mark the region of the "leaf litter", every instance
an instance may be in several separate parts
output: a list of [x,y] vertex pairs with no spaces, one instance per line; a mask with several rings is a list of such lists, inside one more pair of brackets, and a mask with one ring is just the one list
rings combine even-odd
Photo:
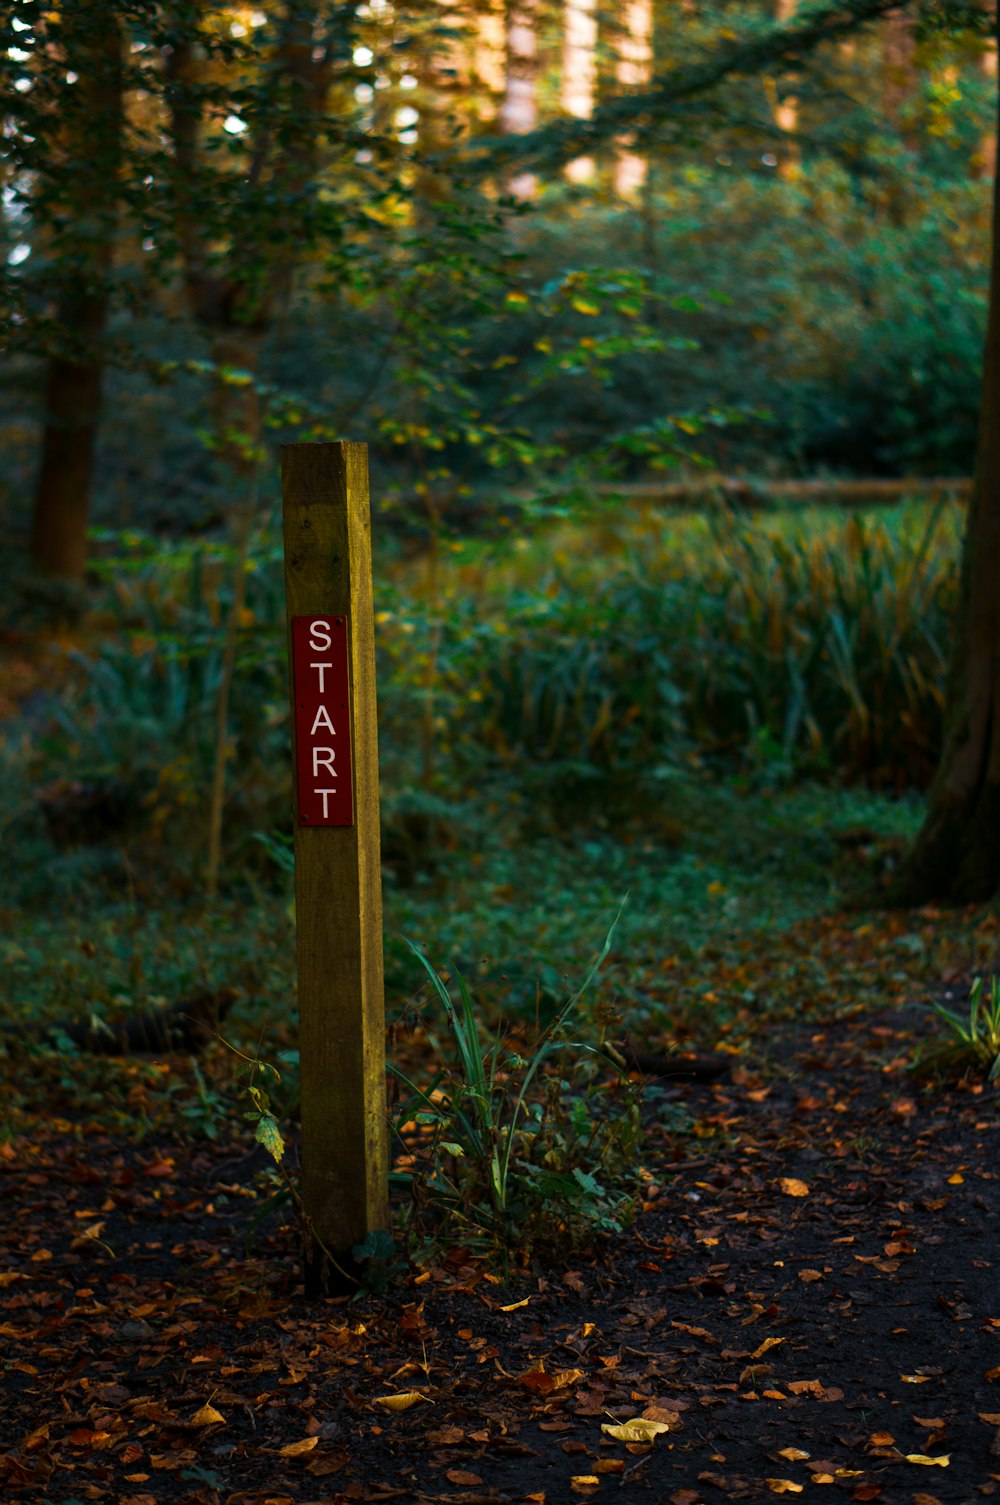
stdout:
[[[382,1295],[306,1305],[298,1283],[298,1253],[291,1229],[266,1223],[253,1258],[242,1245],[257,1204],[253,1160],[242,1145],[164,1145],[138,1150],[94,1126],[39,1125],[0,1155],[4,1205],[0,1320],[5,1376],[0,1423],[0,1490],[5,1498],[209,1505],[405,1500],[553,1504],[576,1498],[624,1497],[686,1505],[809,1493],[813,1484],[837,1485],[848,1499],[932,1504],[1000,1494],[998,1307],[997,1089],[970,1081],[939,1093],[915,1092],[904,1069],[923,1014],[903,996],[879,1007],[844,1007],[831,996],[829,1009],[775,1016],[747,1034],[724,1079],[663,1089],[659,1103],[682,1102],[696,1133],[679,1137],[668,1112],[649,1126],[647,1202],[631,1230],[552,1269],[525,1271],[500,1289],[470,1250],[442,1250],[407,1283]],[[853,975],[879,963],[878,937],[824,921],[788,942],[790,951],[839,957]],[[942,1485],[919,1486],[937,1468]]]

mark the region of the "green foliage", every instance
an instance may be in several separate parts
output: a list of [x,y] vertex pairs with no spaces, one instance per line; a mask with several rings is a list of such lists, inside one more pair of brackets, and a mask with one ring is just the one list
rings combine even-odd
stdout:
[[988,993],[984,992],[983,977],[976,977],[971,985],[967,1019],[942,1003],[934,1003],[934,1011],[946,1026],[945,1038],[930,1043],[918,1052],[913,1069],[920,1076],[959,1077],[970,1073],[985,1074],[987,1082],[1000,1080],[1000,976],[990,976]]
[[[618,1071],[602,1044],[569,1038],[567,1032],[583,995],[609,951],[615,928],[612,924],[601,951],[582,984],[524,1051],[505,1041],[501,1027],[490,1045],[484,1045],[478,1014],[465,978],[456,972],[459,998],[456,1003],[444,979],[416,947],[410,947],[425,969],[448,1026],[448,1043],[427,1035],[441,1069],[430,1087],[417,1086],[396,1064],[390,1069],[411,1095],[398,1112],[397,1132],[407,1166],[392,1178],[412,1190],[412,1235],[427,1231],[500,1253],[505,1263],[542,1245],[572,1246],[619,1228],[631,1207],[630,1177],[639,1134],[638,1106],[624,1081],[616,1090],[583,1069],[586,1056]],[[568,1069],[561,1063],[564,1053],[576,1058]]]

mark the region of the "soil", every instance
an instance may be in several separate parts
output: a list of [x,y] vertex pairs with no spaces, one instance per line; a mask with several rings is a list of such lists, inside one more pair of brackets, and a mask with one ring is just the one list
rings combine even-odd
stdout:
[[[589,1498],[684,1505],[788,1496],[964,1505],[1000,1492],[1000,1215],[997,1090],[980,1082],[926,1093],[907,1076],[916,1019],[905,1007],[791,1030],[774,1040],[760,1070],[738,1063],[724,1080],[661,1091],[649,1141],[647,1203],[629,1231],[594,1253],[501,1287],[461,1250],[384,1297],[304,1302],[291,1229],[273,1227],[247,1257],[243,1242],[257,1205],[254,1158],[241,1146],[125,1146],[92,1129],[67,1126],[0,1150],[3,1202],[0,1344],[6,1376],[0,1408],[0,1486],[11,1501],[271,1505],[388,1500],[557,1504]],[[640,1417],[661,1426],[650,1442],[621,1440],[601,1429]],[[681,1141],[675,1133],[678,1101],[695,1117],[696,1135]]]

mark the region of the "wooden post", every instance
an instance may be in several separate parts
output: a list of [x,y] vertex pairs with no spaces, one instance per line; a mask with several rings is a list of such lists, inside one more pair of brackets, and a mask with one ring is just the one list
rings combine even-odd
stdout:
[[306,1292],[312,1295],[345,1287],[342,1277],[326,1258],[320,1244],[350,1273],[352,1248],[375,1229],[388,1227],[388,1169],[376,697],[367,445],[342,441],[282,446],[285,571],[292,705],[303,1203],[307,1221]]

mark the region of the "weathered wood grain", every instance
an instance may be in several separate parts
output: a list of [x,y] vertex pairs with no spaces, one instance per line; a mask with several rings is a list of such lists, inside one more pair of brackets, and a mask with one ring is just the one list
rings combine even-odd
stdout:
[[[384,1008],[375,665],[367,446],[359,442],[284,445],[282,459],[287,622],[295,615],[345,614],[349,623],[350,710],[355,820],[353,827],[295,827],[295,855],[303,1183],[304,1208],[317,1237],[343,1264],[370,1230],[388,1227]],[[324,1261],[307,1253],[307,1283],[315,1287]]]

